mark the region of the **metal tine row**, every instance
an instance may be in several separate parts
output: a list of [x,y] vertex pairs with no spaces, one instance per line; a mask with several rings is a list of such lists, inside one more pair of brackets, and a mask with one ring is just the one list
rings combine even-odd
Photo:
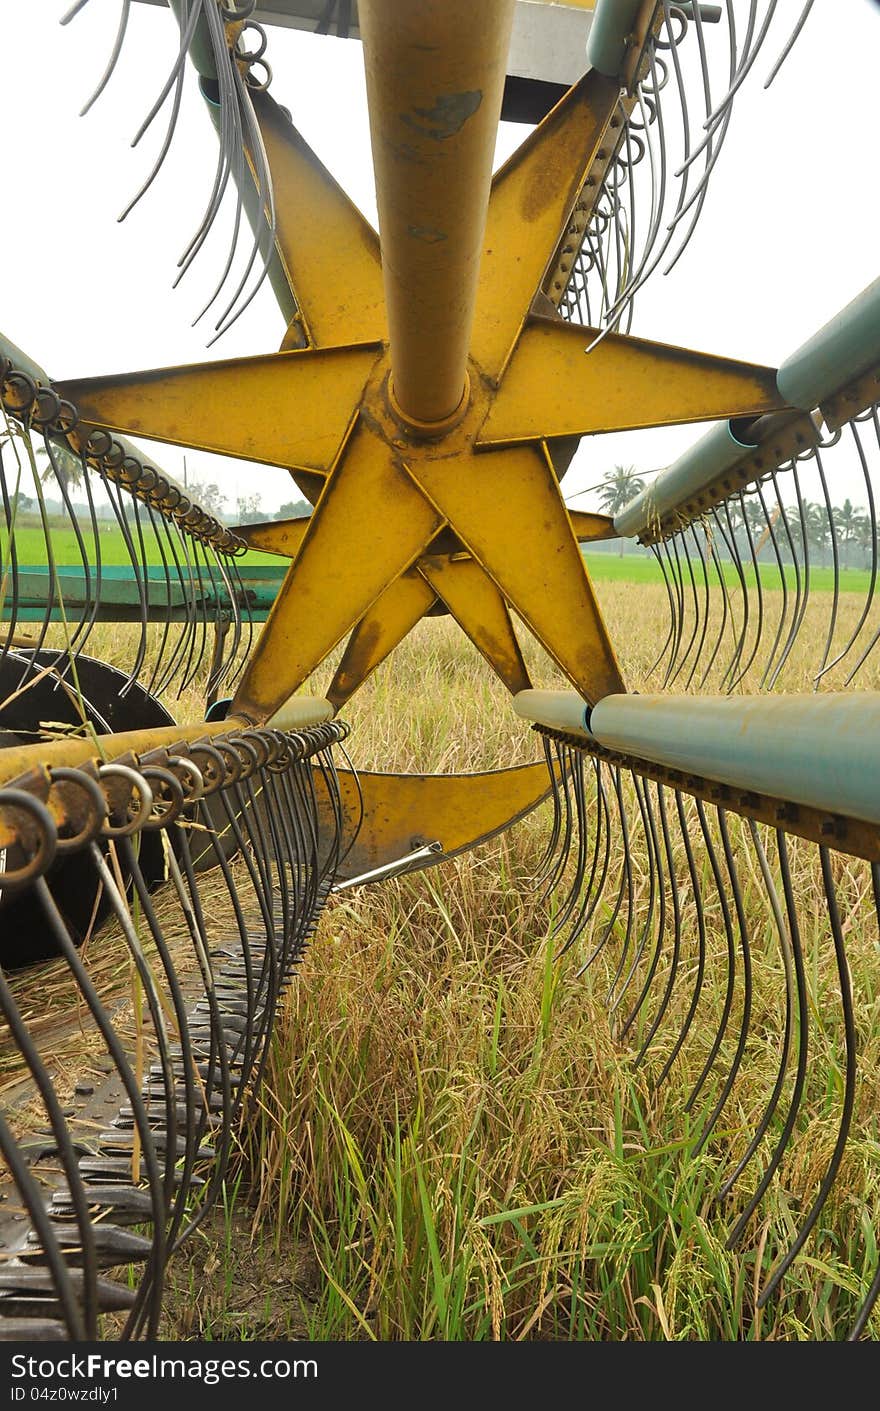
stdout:
[[[0,442],[0,660],[13,650],[25,662],[16,690],[21,688],[46,648],[59,648],[66,662],[56,667],[57,685],[75,675],[76,659],[87,650],[97,622],[114,618],[113,582],[120,566],[106,564],[102,527],[114,526],[133,583],[137,602],[123,604],[115,620],[129,620],[133,611],[139,630],[124,668],[128,674],[120,693],[124,695],[136,681],[156,696],[176,686],[178,698],[202,675],[209,698],[232,686],[245,665],[253,634],[248,598],[236,560],[240,547],[228,530],[201,535],[154,496],[138,497],[139,466],[123,464],[124,479],[104,465],[106,457],[75,453],[52,429],[29,422],[23,405],[17,422],[8,415]],[[59,565],[57,547],[63,539],[73,544],[74,565]],[[21,394],[26,374],[12,371],[6,380]],[[40,571],[46,565],[47,579],[28,583],[25,568]],[[33,388],[36,404],[47,390]]]
[[[647,46],[631,110],[622,105],[622,136],[572,265],[560,306],[563,317],[594,327],[628,332],[632,325],[634,297],[660,265],[666,274],[675,266],[694,234],[729,126],[737,93],[766,46],[778,0],[749,0],[747,13],[728,0],[718,16],[723,36],[707,32],[710,7],[695,4],[684,6],[663,0],[659,7],[660,22]],[[772,70],[766,86],[772,81],[803,27],[812,4],[809,0]]]
[[[209,98],[219,109],[219,151],[203,217],[179,258],[175,288],[187,273],[217,223],[232,181],[233,207],[227,252],[214,290],[192,323],[197,324],[223,295],[225,302],[215,321],[208,347],[224,334],[249,306],[268,274],[273,253],[276,223],[272,182],[267,156],[249,94],[267,88],[272,74],[264,56],[268,41],[263,27],[251,19],[257,0],[224,3],[220,0],[173,0],[172,8],[179,24],[180,40],[176,56],[154,102],[132,140],[136,147],[160,112],[171,100],[167,127],[156,158],[149,173],[118,219],[124,220],[152,186],[165,161],[177,131],[189,52],[201,49],[202,78],[213,85]],[[107,86],[121,56],[129,20],[131,0],[122,0],[119,24],[110,57],[100,81],[82,109],[81,115],[89,110]],[[243,192],[247,189],[249,159],[256,188],[259,216],[253,236],[248,237]],[[65,25],[83,10],[88,0],[79,0],[60,20]],[[239,255],[244,265],[238,277],[232,272]],[[232,38],[227,32],[227,25],[242,25]],[[255,47],[250,47],[249,35],[257,36]],[[227,286],[235,279],[231,295]]]
[[[582,749],[545,736],[545,747],[554,749],[554,801],[550,852],[541,873],[566,893],[554,910],[552,934],[558,939],[557,960],[577,947],[577,976],[602,966],[602,983],[617,1042],[630,1045],[637,1069],[656,1055],[651,1087],[657,1093],[675,1070],[685,1075],[684,1113],[696,1120],[689,1154],[703,1151],[753,1063],[771,1052],[772,1086],[750,1136],[718,1189],[717,1202],[726,1202],[749,1170],[755,1186],[730,1224],[727,1248],[740,1246],[771,1183],[786,1178],[783,1164],[798,1131],[808,1130],[811,1069],[821,1044],[828,1041],[840,1096],[833,1143],[806,1184],[797,1227],[774,1263],[756,1300],[759,1309],[772,1297],[818,1223],[840,1172],[856,1109],[857,1076],[855,1007],[844,930],[880,924],[880,867],[817,846],[643,776]],[[879,1269],[855,1316],[851,1337],[861,1337],[880,1289]],[[828,1096],[822,1073],[814,1080]]]
[[[864,670],[880,640],[880,617],[875,606],[878,582],[878,532],[875,485],[880,475],[880,411],[876,402],[820,443],[652,545],[664,581],[669,611],[669,631],[651,671],[663,670],[663,686],[734,691],[742,682],[766,690],[779,685],[848,688]],[[812,639],[821,613],[821,653],[816,661],[795,650],[807,621]],[[840,505],[833,502],[833,487],[842,483],[856,486]],[[848,587],[852,569],[867,581],[855,591]]]
[[[226,1181],[242,1104],[260,1081],[279,1006],[314,929],[337,866],[343,831],[342,804],[332,751],[347,735],[346,725],[336,722],[291,733],[255,729],[181,745],[179,754],[146,756],[134,767],[118,762],[90,771],[64,768],[51,772],[52,786],[82,791],[90,822],[71,838],[36,795],[13,787],[0,790],[0,819],[17,829],[27,858],[17,871],[0,873],[0,901],[28,891],[106,1051],[106,1082],[71,1116],[19,1003],[15,980],[0,967],[0,1010],[15,1048],[42,1101],[50,1129],[35,1145],[0,1118],[0,1150],[15,1191],[6,1190],[1,1220],[0,1336],[97,1337],[101,1312],[125,1312],[122,1339],[157,1336],[166,1262],[206,1217]],[[52,861],[74,852],[111,909],[115,938],[127,954],[144,1012],[125,1021],[103,1002],[53,894]],[[148,832],[159,832],[165,852],[168,883],[158,896],[140,866],[141,841]],[[136,1287],[128,1288],[101,1276],[120,1263],[142,1268]],[[108,1097],[118,1090],[125,1096],[108,1124]],[[168,939],[182,925],[189,944]]]

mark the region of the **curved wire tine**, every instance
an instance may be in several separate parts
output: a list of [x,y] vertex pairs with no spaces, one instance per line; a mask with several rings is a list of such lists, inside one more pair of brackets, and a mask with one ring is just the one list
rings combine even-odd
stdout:
[[[148,651],[148,629],[150,609],[149,565],[141,519],[141,502],[137,496],[132,496],[131,500],[137,539],[137,565],[140,570],[139,587],[139,620],[140,632],[138,649],[127,680],[120,689],[120,696],[126,695],[134,683],[139,679]],[[121,489],[120,502],[122,507]],[[125,517],[124,506],[122,512]]]
[[[211,344],[224,334],[249,306],[268,275],[276,236],[276,221],[273,185],[270,166],[263,139],[244,80],[238,70],[233,64],[233,79],[248,132],[249,148],[253,155],[258,179],[259,208],[266,225],[259,224],[252,244],[251,251],[238,285],[215,326],[215,334]],[[235,307],[246,286],[247,281],[265,239],[262,268],[246,298]],[[243,154],[240,150],[236,159],[243,164]],[[243,179],[238,185],[243,188]]]
[[817,447],[815,451],[815,457],[828,523],[832,554],[833,584],[832,603],[826,639],[821,660],[814,681],[816,688],[825,669],[831,649],[836,627],[840,603],[840,562],[835,517],[823,464],[821,449]]
[[[103,74],[99,81],[97,86],[80,111],[79,117],[85,116],[103,92],[114,72],[123,46],[129,20],[131,5],[131,0],[122,0],[119,23],[111,54]],[[62,24],[74,16],[69,12],[62,21]]]
[[572,807],[571,786],[570,747],[564,745],[560,747],[561,775],[561,790],[563,806],[562,829],[562,842],[558,849],[554,866],[549,877],[544,883],[539,899],[539,905],[545,905],[563,876],[570,852],[573,831],[574,811]]
[[[629,830],[620,787],[620,770],[615,766],[607,765],[613,781],[614,792],[623,843],[619,880],[616,897],[601,934],[590,953],[576,972],[576,978],[582,977],[592,965],[602,951],[613,933],[627,889],[631,886],[631,873],[628,862],[627,851]],[[595,893],[597,902],[602,897],[607,873],[611,831],[610,822],[610,809],[606,816],[606,836],[607,840],[604,866],[601,882]]]
[[194,0],[190,9],[190,0],[182,0],[179,23],[180,27],[180,42],[177,55],[156,99],[132,139],[131,147],[137,146],[164,104],[172,88],[180,89],[182,77],[185,71],[185,64],[200,12],[199,0]]
[[768,689],[772,690],[776,685],[795,640],[800,613],[802,594],[802,584],[800,560],[792,534],[787,511],[783,502],[779,486],[777,472],[773,471],[771,475],[779,512],[779,518],[782,523],[792,562],[794,576],[794,602],[792,608],[792,617],[787,636],[778,660],[774,665],[767,683]]
[[[682,553],[686,562],[693,604],[694,624],[687,646],[681,657],[679,665],[670,683],[673,684],[687,663],[699,636],[700,644],[697,650],[697,656],[705,638],[706,624],[702,616],[697,584],[687,538],[687,532],[683,531],[676,537],[680,540]],[[700,628],[702,622],[702,636],[700,636]]]
[[767,895],[779,943],[780,954],[783,962],[785,985],[785,1009],[782,1045],[776,1079],[769,1099],[747,1149],[721,1187],[717,1197],[720,1202],[729,1194],[734,1185],[756,1153],[773,1119],[784,1088],[793,1037],[794,985],[792,954],[785,926],[782,906],[757,825],[753,819],[748,819],[747,824]]
[[717,814],[727,870],[730,880],[742,956],[743,976],[743,1003],[741,1023],[734,1055],[728,1074],[718,1098],[702,1129],[693,1151],[694,1156],[703,1150],[732,1091],[744,1056],[750,1028],[753,992],[752,977],[751,950],[747,922],[735,857],[730,841],[726,811],[718,807]]
[[[159,614],[162,618],[162,630],[159,643],[153,663],[149,684],[147,688],[152,695],[164,659],[171,629],[172,615],[172,582],[167,559],[154,508],[148,502],[147,511],[154,542],[158,551],[165,585],[166,599],[165,609]],[[158,515],[160,522],[162,516]]]
[[656,659],[648,670],[648,676],[653,675],[662,661],[675,637],[676,621],[675,602],[669,582],[667,573],[660,550],[660,545],[655,543],[650,546],[662,574],[669,604],[670,614],[669,627],[666,639]]
[[[186,1005],[175,967],[140,866],[138,852],[129,836],[120,840],[126,868],[157,952],[168,987],[177,1033],[177,1040],[184,1056],[181,1066],[184,1089],[184,1149],[177,1173],[178,1179],[176,1191],[173,1183],[169,1195],[169,1217],[165,1242],[169,1251],[174,1247],[178,1231],[185,1215],[196,1155],[203,1133],[197,1122],[197,1112],[201,1106],[192,1065],[187,1059],[190,1049],[190,1031]],[[179,1090],[177,1082],[165,1095],[166,1121],[171,1117],[171,1125],[167,1127],[166,1153],[174,1152],[177,1133],[177,1099]],[[166,1156],[166,1174],[175,1171],[176,1160]]]
[[699,562],[702,579],[702,607],[698,609],[698,615],[702,624],[702,628],[688,675],[685,682],[685,691],[689,690],[702,657],[707,637],[712,602],[707,562],[703,546],[698,535],[696,524],[692,522],[689,527]]
[[[846,644],[819,674],[817,681],[845,658],[855,644],[867,619],[875,594],[878,569],[878,533],[873,486],[866,455],[861,439],[856,418],[849,424],[864,480],[868,506],[868,531],[867,540],[870,546],[871,562],[869,581],[864,604],[856,624]],[[878,631],[844,682],[846,686],[850,684],[880,635]],[[869,416],[873,420],[879,447],[880,443],[880,423],[876,404],[870,409]]]
[[[691,1112],[714,1065],[724,1039],[732,1010],[736,976],[736,954],[732,921],[723,877],[702,801],[697,798],[696,808],[705,847],[721,911],[726,947],[727,977],[724,1003],[715,1036],[701,1073],[692,1087],[684,1106],[685,1113]],[[719,819],[723,810],[718,809]]]
[[834,946],[844,1028],[845,1066],[844,1095],[836,1142],[817,1194],[790,1247],[768,1277],[758,1297],[756,1306],[760,1309],[764,1307],[802,1248],[820,1215],[836,1178],[843,1157],[852,1119],[855,1096],[856,1066],[856,1038],[851,983],[828,848],[820,846],[820,855],[823,883]]
[[152,693],[160,694],[169,687],[176,677],[180,664],[183,660],[190,632],[193,616],[191,611],[189,593],[190,585],[184,576],[175,540],[179,543],[184,539],[176,521],[163,518],[161,520],[183,598],[183,617],[181,628],[164,672],[150,687]]
[[[771,679],[771,689],[775,684],[794,646],[804,619],[809,599],[811,580],[811,565],[807,513],[807,504],[803,498],[796,459],[790,465],[796,496],[802,573],[796,575],[796,598],[794,614],[788,636],[778,665]],[[783,509],[783,514],[787,523],[787,513]]]
[[27,663],[18,683],[18,690],[23,687],[31,670],[36,667],[39,654],[43,647],[50,627],[53,609],[56,602],[63,608],[63,601],[59,583],[50,522],[41,480],[37,471],[30,431],[25,432],[25,445],[32,472],[48,571],[47,600],[35,642],[26,655]]
[[[77,638],[81,634],[88,610],[87,606],[91,596],[91,578],[90,557],[84,540],[79,518],[73,507],[66,475],[61,467],[54,447],[48,436],[44,433],[43,440],[46,455],[72,529],[84,579],[84,590],[83,605],[79,612],[79,620],[73,625],[68,618],[68,610],[64,609],[67,644],[71,659],[61,670],[54,688],[59,688],[72,663]],[[59,596],[61,575],[58,574]]]
[[[733,675],[741,659],[748,631],[750,609],[748,587],[732,521],[730,515],[729,503],[724,501],[722,507],[727,525],[726,531],[716,509],[712,512],[731,558],[737,576],[742,602],[742,620],[739,628],[735,630],[735,640],[733,654],[720,679],[720,684],[723,688],[726,682],[732,682]],[[727,691],[732,690],[732,684],[728,684]]]
[[82,483],[86,494],[89,522],[91,529],[91,544],[93,563],[89,567],[86,583],[86,604],[79,623],[70,643],[71,648],[77,655],[83,652],[96,622],[102,600],[103,570],[103,557],[100,539],[100,528],[98,523],[91,478],[84,456],[80,455]]
[[707,522],[703,525],[710,557],[718,579],[718,586],[721,598],[721,619],[715,641],[699,683],[699,690],[705,687],[723,643],[727,627],[728,620],[733,621],[732,609],[730,605],[725,572],[716,548],[714,535]]
[[[164,1175],[146,1108],[139,1085],[131,1069],[120,1040],[84,964],[71,940],[45,879],[41,878],[35,884],[35,891],[52,935],[67,963],[105,1045],[131,1105],[135,1125],[138,1135],[151,1205],[152,1249],[141,1288],[151,1285],[152,1322],[158,1325],[164,1263],[164,1225],[166,1210],[164,1195]],[[131,1333],[133,1309],[121,1334],[125,1340]]]
[[686,1041],[696,1015],[703,989],[706,965],[706,924],[701,885],[695,858],[682,796],[679,790],[674,790],[679,830],[683,843],[696,914],[698,950],[696,971],[691,999],[679,1033],[654,1085],[658,1089],[666,1079]]
[[802,12],[787,42],[778,58],[774,64],[764,84],[764,90],[769,88],[786,60],[800,34],[813,6],[814,0],[806,0]]
[[[634,1061],[634,1066],[638,1067],[644,1059],[663,1021],[673,994],[680,961],[682,932],[682,911],[666,803],[666,793],[664,785],[657,783],[657,792],[664,851],[666,855],[672,913],[672,944],[668,974],[659,1006],[644,1038]],[[639,1001],[639,1008],[647,997],[654,971],[653,971]],[[660,957],[660,945],[659,940],[656,954],[658,962]]]
[[795,1077],[783,1127],[770,1159],[754,1193],[740,1215],[728,1236],[726,1247],[731,1250],[738,1245],[748,1224],[764,1195],[783,1158],[795,1125],[803,1097],[807,1072],[809,1037],[809,1010],[804,957],[796,906],[786,835],[781,829],[776,829],[776,837],[781,879],[785,901],[787,926],[793,964],[797,1011],[798,1053]]
[[[870,1315],[880,1294],[880,1262],[878,1262],[870,1287],[858,1311],[852,1328],[848,1336],[847,1341],[858,1341],[865,1332]],[[871,869],[873,899],[878,923],[880,927],[880,865],[872,862]]]
[[747,675],[755,659],[763,636],[764,616],[764,598],[762,581],[755,544],[743,494],[740,492],[738,497],[753,570],[755,575],[757,616],[752,645],[746,660],[730,684],[729,690],[732,692]]
[[76,1320],[75,1327],[82,1330],[79,1335],[90,1339],[97,1337],[97,1259],[94,1234],[88,1203],[79,1171],[78,1158],[62,1108],[51,1077],[32,1038],[1,966],[0,969],[0,1010],[8,1026],[10,1034],[30,1073],[42,1101],[68,1186],[79,1236],[83,1273],[81,1297],[84,1306],[82,1322]]
[[542,735],[541,740],[550,779],[553,809],[549,837],[544,852],[532,877],[533,885],[540,886],[548,875],[552,865],[561,828],[562,810],[560,793],[561,787],[560,779],[557,774],[553,757],[555,753],[561,763],[561,752],[558,745],[553,743],[548,737]]
[[0,1150],[12,1180],[30,1219],[32,1227],[40,1241],[40,1247],[52,1276],[54,1292],[58,1300],[67,1332],[72,1340],[81,1340],[86,1333],[77,1294],[70,1276],[70,1270],[61,1249],[55,1227],[48,1213],[43,1189],[39,1186],[25,1161],[17,1141],[3,1113],[0,1109]]
[[[653,866],[657,879],[657,896],[658,900],[656,938],[649,966],[640,992],[621,1028],[619,1036],[621,1040],[626,1036],[641,1011],[649,996],[663,951],[667,915],[665,881],[661,849],[658,836],[655,816],[651,805],[648,781],[644,781],[643,786],[653,853]],[[658,783],[656,787],[665,845],[668,841],[665,825],[665,804],[663,798],[663,786]],[[629,982],[629,978],[620,993],[621,1000]],[[641,1047],[636,1062],[645,1050]]]
[[249,595],[242,580],[237,560],[232,558],[231,565],[233,584],[241,615],[242,625],[246,624],[246,633],[242,630],[241,635],[245,637],[244,644],[239,646],[239,656],[233,672],[227,683],[227,689],[232,689],[244,669],[253,645],[254,635],[254,620]]
[[[162,144],[151,168],[141,185],[120,212],[117,218],[117,223],[123,223],[146,194],[152,186],[164,164],[176,132],[183,95],[185,69],[181,63],[177,78],[169,121]],[[146,123],[132,142],[132,146],[136,145],[146,127]]]
[[572,790],[574,801],[574,815],[577,837],[577,848],[574,874],[569,883],[567,898],[551,927],[551,937],[555,937],[566,925],[578,901],[585,875],[588,845],[588,831],[584,785],[583,756],[581,752],[571,749],[569,758],[572,775]]
[[771,647],[766,658],[763,672],[759,683],[762,690],[767,686],[768,678],[779,647],[788,612],[788,584],[781,552],[775,531],[775,523],[779,515],[779,508],[770,513],[765,499],[761,480],[756,483],[756,489],[765,521],[765,531],[772,545],[780,586],[782,600],[779,618]]
[[[656,834],[647,783],[633,773],[632,780],[636,795],[642,830],[646,845],[644,854],[647,861],[648,885],[648,898],[643,921],[628,970],[618,989],[619,971],[608,997],[609,1014],[615,1014],[631,984],[645,952],[653,927],[653,922],[658,892],[662,895],[662,872],[658,866]],[[618,1029],[617,1039],[622,1041],[624,1029]]]
[[[635,892],[630,844],[630,831],[627,818],[627,813],[622,791],[622,770],[614,769],[614,783],[621,823],[623,848],[622,889],[621,898],[625,895],[626,916],[625,929],[617,965],[608,987],[605,1002],[607,1007],[611,1005],[616,986],[624,969],[629,952],[635,920]],[[606,934],[611,934],[613,928],[610,924]],[[617,906],[612,920],[616,923]],[[604,944],[604,936],[599,945]]]
[[[3,453],[5,441],[0,438],[0,494],[2,498],[3,514],[7,537],[0,559],[0,606],[8,624],[0,652],[0,660],[5,658],[12,645],[19,618],[19,597],[18,564],[15,528],[18,504],[18,483],[12,498],[10,498],[6,477]],[[11,594],[7,595],[7,585],[11,586]]]
[[[691,153],[689,161],[693,162],[705,148],[711,134],[723,120],[730,109],[735,96],[748,74],[757,57],[775,11],[777,0],[769,0],[768,10],[756,40],[752,43],[757,11],[757,0],[750,0],[749,15],[742,48],[742,56],[726,93],[709,116],[704,124],[706,135]],[[683,172],[683,167],[674,174],[679,177]],[[728,14],[732,13],[729,5]]]
[[[596,794],[595,823],[593,834],[593,850],[589,873],[582,888],[580,909],[571,924],[565,940],[556,955],[557,961],[561,959],[580,936],[594,913],[603,892],[608,869],[610,850],[610,830],[608,826],[608,807],[600,761],[595,757],[591,759]],[[604,854],[598,884],[596,880],[599,854],[604,841]]]
[[167,1135],[166,1158],[163,1174],[163,1193],[166,1211],[174,1200],[174,1165],[173,1156],[176,1146],[177,1125],[176,1108],[173,1099],[173,1062],[163,1002],[143,947],[136,922],[128,905],[127,882],[119,862],[116,841],[112,839],[108,846],[109,865],[97,843],[90,844],[91,861],[120,929],[146,999],[157,1046],[165,1091],[164,1119]]
[[670,541],[663,540],[661,547],[666,556],[674,589],[676,608],[674,621],[675,625],[675,632],[671,651],[663,683],[664,687],[668,685],[669,679],[677,661],[681,641],[684,629],[684,595],[683,584],[674,564],[670,548]]

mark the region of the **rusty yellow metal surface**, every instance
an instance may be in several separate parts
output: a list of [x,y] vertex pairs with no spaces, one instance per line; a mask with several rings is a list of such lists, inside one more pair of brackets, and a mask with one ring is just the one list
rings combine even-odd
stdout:
[[301,518],[254,523],[236,526],[236,533],[248,544],[249,548],[291,558],[295,558],[301,546],[310,522],[310,516]]
[[587,542],[612,539],[618,537],[614,528],[613,517],[596,513],[574,510],[569,508],[569,516],[576,539],[580,542]]
[[360,0],[358,12],[364,53],[395,397],[405,415],[423,423],[440,422],[458,409],[464,390],[496,134],[500,113],[514,0],[407,0]]
[[397,577],[411,566],[443,523],[441,515],[422,497],[415,494],[387,444],[363,422],[354,430],[343,460],[330,476],[310,521],[297,559],[287,574],[235,694],[233,710],[262,721],[295,692]]
[[365,384],[380,350],[376,344],[271,354],[98,378],[74,380],[55,384],[59,392],[77,405],[83,420],[98,427],[284,467],[330,467],[351,424]]
[[[310,345],[320,347],[345,343],[371,342],[386,337],[385,309],[378,235],[277,104],[265,93],[255,93],[252,99],[272,173],[276,223],[276,244],[287,281],[298,306],[301,325]],[[286,337],[283,348],[291,345]]]
[[[168,726],[96,736],[73,737],[23,746],[12,746],[0,750],[0,784],[6,784],[31,770],[65,765],[74,767],[92,760],[113,760],[130,753],[138,757],[153,750],[224,734],[249,722],[230,716],[222,721],[207,723],[203,722],[188,726]],[[315,722],[327,719],[326,702],[321,702],[322,709]]]
[[352,631],[339,666],[326,694],[337,711],[421,619],[436,601],[435,592],[415,568],[403,574],[386,589]]
[[316,505],[326,483],[327,471],[308,471],[300,468],[290,469],[292,480],[311,505]]
[[590,354],[585,351],[600,332],[554,319],[532,318],[523,332],[479,438],[480,445],[497,445],[559,435],[584,434],[704,421],[777,410],[785,405],[776,388],[776,370],[610,332]]
[[491,191],[471,353],[485,374],[494,378],[501,376],[532,303],[596,155],[601,148],[614,116],[619,90],[612,81],[592,71],[573,87],[495,175]]
[[549,461],[542,448],[523,447],[474,458],[464,476],[457,465],[425,458],[408,466],[411,474],[442,512],[518,614],[590,704],[614,690],[625,689],[609,636]]
[[426,555],[419,560],[419,570],[510,692],[515,693],[528,687],[530,681],[507,605],[498,589],[479,564],[472,558],[464,559],[446,555]]
[[[440,840],[445,851],[435,859],[439,863],[488,839],[533,811],[551,792],[547,764],[543,762],[483,773],[452,775],[407,775],[359,772],[356,780],[348,770],[338,771],[344,817],[357,819],[360,810],[358,783],[362,791],[364,814],[360,832],[338,875],[341,881],[400,858],[425,841]],[[316,768],[313,774],[321,821],[329,824],[331,807],[323,777]]]

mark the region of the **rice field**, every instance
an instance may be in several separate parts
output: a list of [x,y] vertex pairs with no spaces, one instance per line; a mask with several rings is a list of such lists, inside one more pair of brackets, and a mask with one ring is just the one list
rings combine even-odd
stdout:
[[[695,1139],[728,1071],[743,997],[734,991],[734,1021],[695,1110],[685,1100],[711,1048],[728,982],[720,917],[710,914],[705,985],[689,1041],[664,1085],[655,1085],[692,990],[695,955],[686,952],[666,1022],[646,1063],[634,1062],[652,1010],[623,1041],[605,1003],[615,954],[578,976],[594,930],[563,956],[550,933],[560,902],[533,884],[547,838],[550,808],[544,807],[508,833],[459,860],[334,899],[289,998],[219,1215],[204,1224],[171,1265],[164,1337],[336,1340],[835,1340],[844,1337],[876,1267],[880,1184],[880,951],[864,865],[839,856],[834,860],[858,1020],[859,1077],[854,1128],[838,1183],[818,1227],[777,1295],[759,1310],[758,1291],[807,1209],[834,1144],[843,1088],[839,994],[814,848],[794,849],[811,1018],[808,1083],[791,1147],[737,1250],[726,1248],[728,1232],[765,1167],[781,1124],[781,1110],[732,1198],[718,1198],[767,1102],[778,1068],[784,984],[779,951],[757,877],[745,873],[744,902],[752,931],[754,994],[752,1025],[740,1073],[710,1144],[694,1158]],[[407,771],[466,771],[539,758],[538,742],[511,711],[508,697],[449,619],[425,620],[350,703],[351,751],[358,767]],[[668,621],[663,585],[607,583],[600,598],[631,685],[644,690]],[[821,614],[806,624],[791,663],[792,685],[802,688],[823,631]],[[101,625],[90,647],[125,666],[132,629]],[[197,681],[170,707],[182,722],[202,718]],[[547,658],[524,645],[534,684],[560,684]],[[112,957],[104,944],[94,958],[112,977]],[[74,1077],[75,1053],[66,1041],[62,1065]],[[843,599],[841,631],[860,606]],[[658,993],[669,974],[665,958],[654,977]],[[642,860],[633,859],[641,889],[648,884]],[[609,919],[603,902],[593,926]],[[877,685],[875,666],[861,685]]]
[[[741,1155],[770,1095],[779,1062],[784,977],[758,877],[745,877],[744,898],[752,934],[755,993],[751,1031],[739,1076],[711,1143],[696,1159],[691,1148],[731,1062],[734,1023],[695,1111],[684,1102],[716,1033],[727,980],[719,915],[710,918],[706,981],[691,1036],[665,1085],[654,1086],[692,990],[694,956],[687,953],[665,1027],[648,1062],[633,1063],[648,1020],[621,1041],[606,1007],[608,966],[577,974],[592,934],[560,959],[549,933],[558,903],[537,891],[532,879],[548,835],[546,807],[497,840],[454,862],[340,897],[329,907],[279,1030],[253,1122],[243,1135],[237,1184],[218,1227],[175,1271],[169,1336],[409,1340],[824,1340],[844,1338],[876,1264],[880,1169],[877,1120],[880,1061],[880,951],[864,865],[839,856],[835,866],[856,1003],[860,1072],[855,1125],[840,1177],[819,1226],[776,1297],[759,1310],[757,1293],[811,1201],[835,1140],[843,1085],[839,994],[814,848],[794,849],[811,1015],[808,1085],[792,1146],[737,1251],[726,1249],[727,1233],[760,1177],[782,1123],[781,1110],[732,1198],[719,1200],[719,1187]],[[470,770],[533,759],[539,752],[474,652],[447,620],[424,622],[350,704],[355,763],[394,770]],[[662,590],[610,585],[601,597],[633,685],[643,680],[665,622]],[[536,683],[555,679],[547,661],[533,651],[528,660]],[[659,994],[668,972],[663,961],[654,980]],[[206,1257],[216,1279],[199,1282]]]

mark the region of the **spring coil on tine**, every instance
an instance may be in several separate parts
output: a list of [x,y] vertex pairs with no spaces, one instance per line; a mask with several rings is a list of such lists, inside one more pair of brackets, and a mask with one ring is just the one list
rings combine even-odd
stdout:
[[50,812],[42,802],[26,790],[15,788],[2,788],[0,792],[0,820],[9,812],[14,820],[17,815],[25,814],[25,827],[13,823],[18,843],[22,848],[32,847],[33,851],[21,867],[0,872],[0,895],[20,889],[44,874],[52,866],[58,847],[57,826]]
[[127,765],[116,762],[101,764],[98,771],[100,779],[117,778],[130,785],[138,801],[134,814],[121,823],[114,824],[111,814],[102,826],[102,835],[110,838],[130,836],[141,829],[149,819],[153,806],[153,794],[148,782],[142,773]]
[[109,809],[107,799],[98,782],[83,770],[57,765],[49,770],[50,785],[70,784],[80,789],[86,796],[86,824],[78,833],[72,834],[58,831],[57,850],[59,855],[76,852],[99,835],[108,817]]
[[[120,484],[164,514],[172,515],[193,536],[204,540],[218,550],[238,557],[247,552],[246,542],[187,497],[154,467],[131,454],[103,428],[92,428],[81,447],[86,463]],[[8,415],[49,435],[62,438],[73,453],[77,450],[67,440],[80,423],[79,411],[52,386],[37,382],[32,375],[16,367],[6,355],[0,357],[0,404]]]

